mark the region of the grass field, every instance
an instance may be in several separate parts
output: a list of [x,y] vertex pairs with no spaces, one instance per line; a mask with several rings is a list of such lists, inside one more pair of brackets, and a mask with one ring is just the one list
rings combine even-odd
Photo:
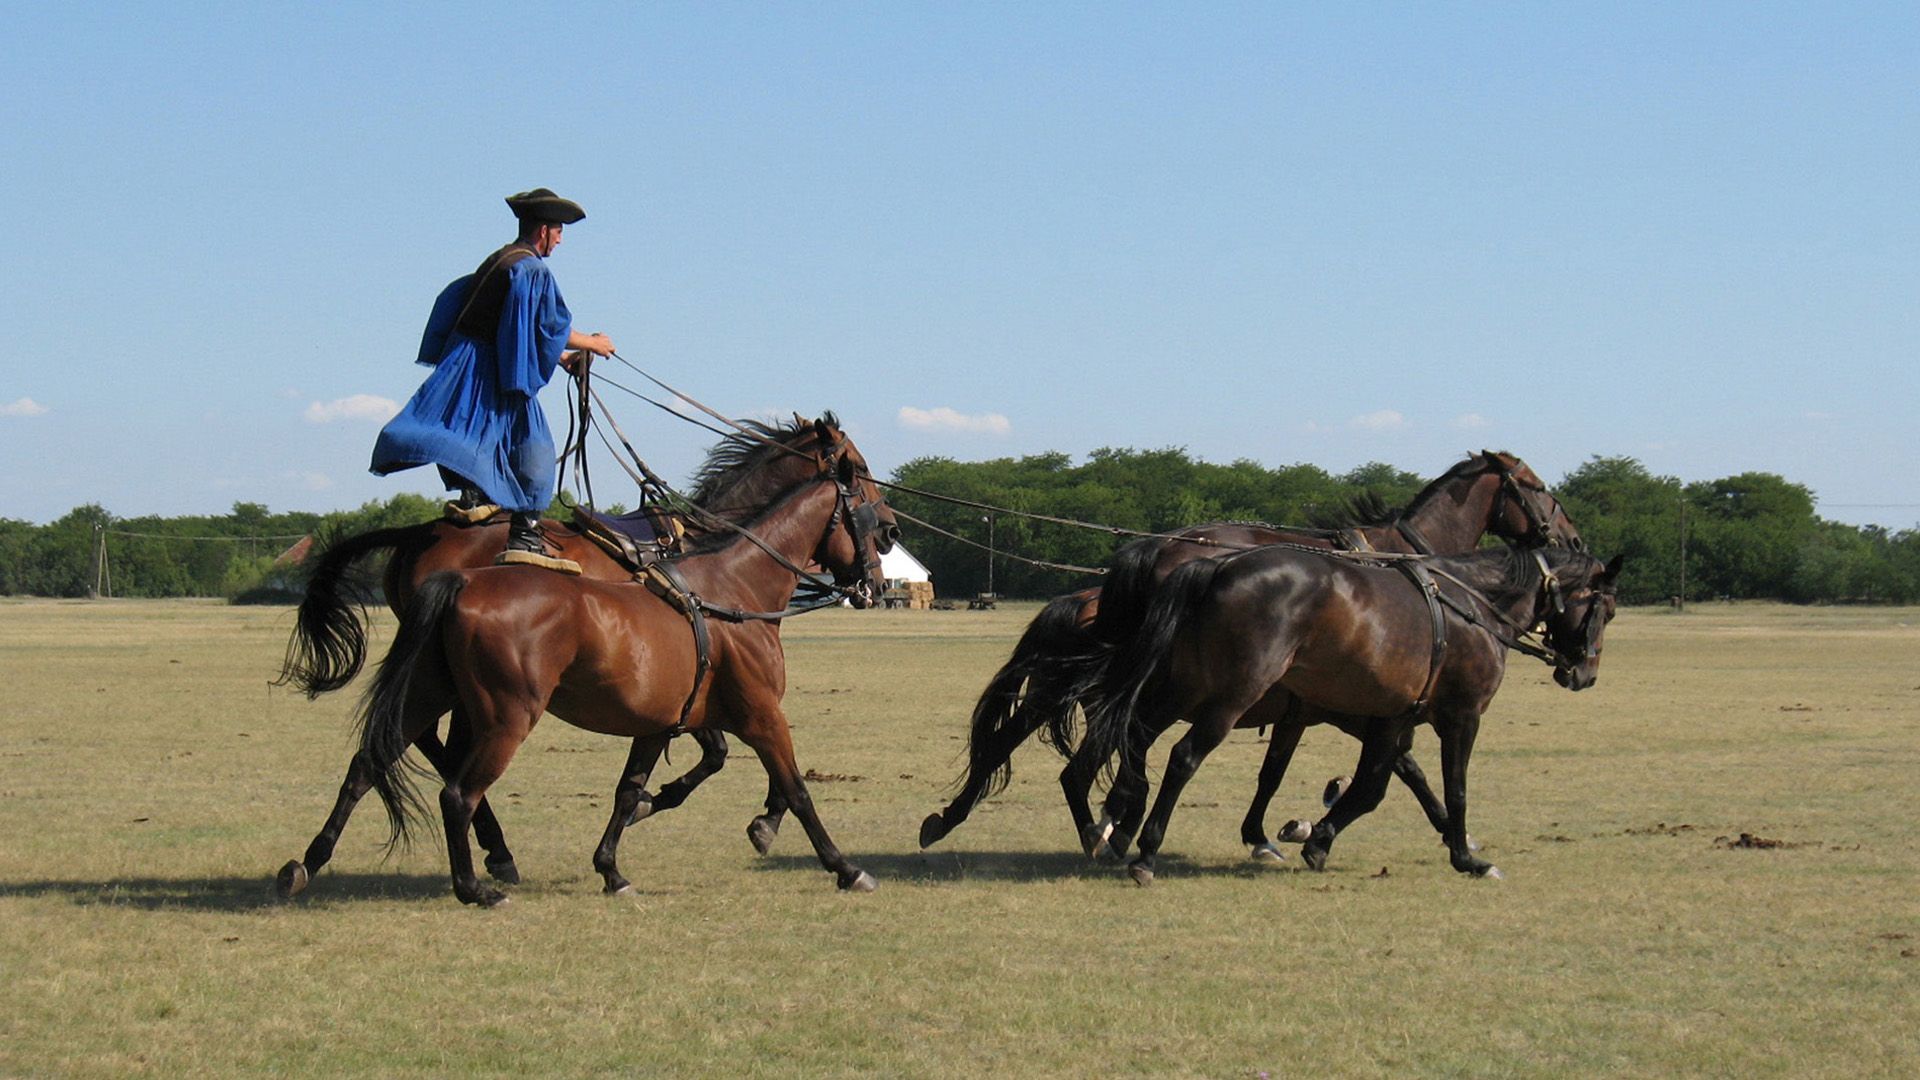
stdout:
[[[609,899],[589,865],[625,745],[545,721],[493,793],[526,881],[501,910],[466,909],[453,901],[437,834],[383,863],[384,816],[370,800],[305,898],[287,907],[267,901],[272,872],[302,850],[330,805],[349,753],[350,693],[313,703],[271,688],[290,612],[193,603],[8,601],[0,615],[0,1075],[748,1075],[1912,1075],[1920,1070],[1920,787],[1920,610],[1740,606],[1623,613],[1611,630],[1599,685],[1577,696],[1556,688],[1542,666],[1516,656],[1475,755],[1471,828],[1508,880],[1463,880],[1403,790],[1342,837],[1327,874],[1249,864],[1236,834],[1262,748],[1250,732],[1233,737],[1190,786],[1151,889],[1079,856],[1044,749],[1023,751],[1013,787],[930,853],[916,850],[918,821],[944,800],[972,699],[1034,611],[820,613],[789,626],[790,712],[822,815],[840,846],[882,881],[875,895],[838,894],[791,821],[771,857],[755,857],[743,832],[764,791],[764,775],[744,750],[685,807],[629,831],[622,862],[637,892]],[[1307,733],[1271,822],[1308,814],[1326,777],[1350,770],[1357,744],[1323,728]],[[1436,745],[1425,733],[1415,751],[1437,777]]]

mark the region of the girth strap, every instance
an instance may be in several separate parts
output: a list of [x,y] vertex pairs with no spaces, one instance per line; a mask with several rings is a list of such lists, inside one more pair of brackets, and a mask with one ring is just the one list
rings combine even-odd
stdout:
[[1430,701],[1438,679],[1444,659],[1447,645],[1445,615],[1441,608],[1441,597],[1437,584],[1421,560],[1406,559],[1394,561],[1392,565],[1408,577],[1425,599],[1430,615],[1432,635],[1432,647],[1429,673],[1420,695],[1408,711],[1409,716],[1424,710]]
[[635,576],[652,592],[681,612],[689,620],[695,640],[697,660],[694,682],[670,735],[677,736],[687,732],[687,720],[711,667],[711,639],[702,603],[687,585],[677,567],[667,561],[653,561]]

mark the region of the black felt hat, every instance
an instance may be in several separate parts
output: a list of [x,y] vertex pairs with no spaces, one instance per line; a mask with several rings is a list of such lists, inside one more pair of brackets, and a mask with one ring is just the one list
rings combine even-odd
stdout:
[[577,203],[559,196],[549,188],[541,187],[506,197],[505,201],[517,219],[566,225],[582,220],[586,216],[585,212]]

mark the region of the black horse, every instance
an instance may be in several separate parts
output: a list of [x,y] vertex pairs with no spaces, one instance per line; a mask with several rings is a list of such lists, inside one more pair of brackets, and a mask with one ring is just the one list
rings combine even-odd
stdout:
[[1541,622],[1557,682],[1571,690],[1584,689],[1596,680],[1605,626],[1615,611],[1614,588],[1622,559],[1606,564],[1580,551],[1497,549],[1464,556],[1370,562],[1298,546],[1280,545],[1181,567],[1156,594],[1140,633],[1109,667],[1088,722],[1087,748],[1101,760],[1118,753],[1123,764],[1106,801],[1109,821],[1145,799],[1144,750],[1174,721],[1185,716],[1193,725],[1171,754],[1162,786],[1143,827],[1131,872],[1145,885],[1180,793],[1205,758],[1252,710],[1280,710],[1288,697],[1333,713],[1369,717],[1352,786],[1313,829],[1302,855],[1311,867],[1322,869],[1337,832],[1378,805],[1394,762],[1406,752],[1415,723],[1430,722],[1441,737],[1447,841],[1453,867],[1465,873],[1498,876],[1497,868],[1472,853],[1466,837],[1466,774],[1481,716],[1502,682],[1509,647],[1526,647],[1520,636]]
[[[1487,534],[1527,546],[1585,547],[1576,528],[1536,474],[1518,456],[1484,450],[1451,467],[1397,511],[1365,499],[1348,508],[1343,521],[1324,520],[1311,527],[1282,527],[1243,523],[1211,523],[1132,543],[1117,553],[1102,587],[1055,598],[1033,620],[1006,662],[984,690],[971,717],[968,764],[955,799],[921,823],[920,846],[929,847],[966,820],[974,804],[1007,783],[1012,753],[1035,732],[1070,761],[1059,777],[1077,833],[1084,838],[1092,819],[1087,797],[1100,762],[1091,755],[1077,755],[1076,707],[1084,706],[1123,643],[1137,633],[1153,594],[1175,569],[1190,562],[1273,543],[1392,552],[1458,554],[1473,551]],[[1255,797],[1242,823],[1242,838],[1256,858],[1283,858],[1265,833],[1264,817],[1301,728],[1330,720],[1357,736],[1353,722],[1308,709],[1275,716],[1290,722],[1275,734]],[[1444,830],[1444,809],[1413,757],[1404,755],[1394,766],[1438,830]]]

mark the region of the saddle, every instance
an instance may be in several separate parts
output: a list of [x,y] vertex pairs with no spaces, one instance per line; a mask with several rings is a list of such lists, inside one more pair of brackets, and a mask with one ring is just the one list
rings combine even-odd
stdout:
[[654,505],[648,505],[630,513],[616,516],[599,514],[582,505],[574,505],[572,527],[629,570],[641,575],[651,565],[680,553],[686,530],[684,516]]

